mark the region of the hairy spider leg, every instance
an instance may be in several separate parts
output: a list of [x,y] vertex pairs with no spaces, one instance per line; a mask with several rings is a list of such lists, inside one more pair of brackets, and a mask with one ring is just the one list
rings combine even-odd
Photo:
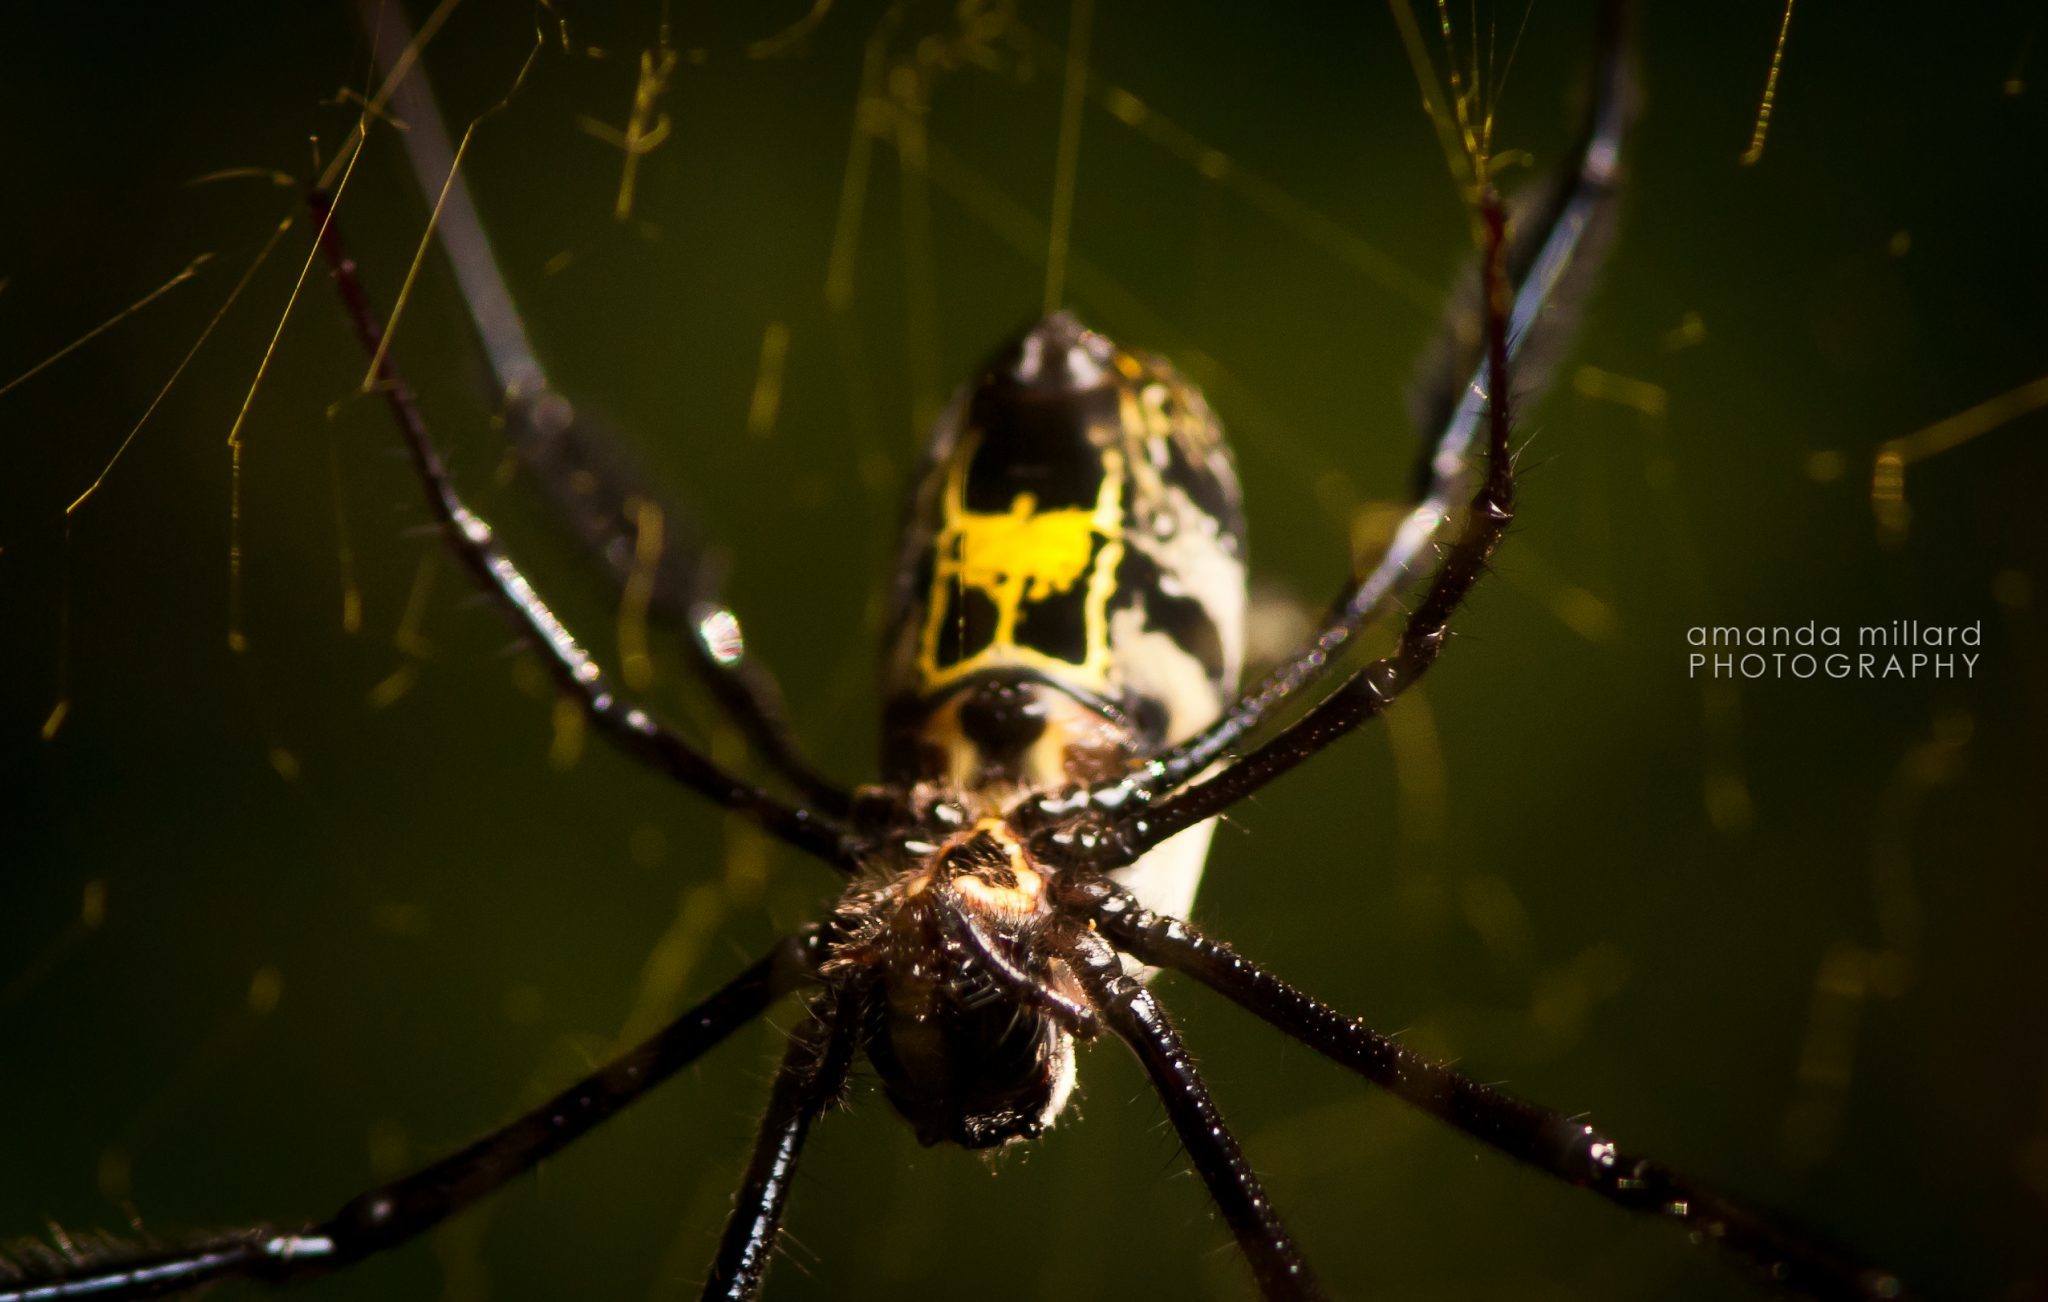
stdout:
[[180,1241],[113,1244],[76,1254],[47,1249],[13,1277],[0,1272],[0,1302],[117,1302],[165,1295],[236,1277],[278,1284],[335,1271],[414,1239],[533,1168],[619,1113],[762,1014],[779,998],[813,979],[823,944],[815,928],[789,938],[661,1031],[527,1113],[428,1166],[357,1196],[326,1220],[283,1227],[266,1224]]
[[[422,195],[439,197],[433,226],[490,367],[494,404],[503,414],[508,434],[557,517],[618,585],[646,583],[646,617],[677,632],[690,670],[761,759],[810,805],[839,817],[846,813],[851,797],[812,766],[792,735],[780,686],[770,668],[746,646],[741,621],[720,593],[721,565],[691,516],[637,473],[614,435],[552,384],[527,332],[470,194],[425,71],[415,61],[391,90],[390,108],[407,129],[397,132]],[[361,0],[362,17],[383,72],[388,78],[412,43],[413,35],[397,0]]]
[[806,805],[789,803],[762,788],[734,777],[645,709],[614,691],[602,666],[579,644],[498,544],[490,524],[466,506],[454,488],[409,387],[386,352],[380,354],[381,330],[336,224],[328,220],[328,197],[317,192],[308,197],[321,229],[321,245],[353,327],[367,354],[379,358],[375,379],[404,438],[431,510],[448,545],[482,590],[493,597],[540,656],[560,689],[579,705],[594,727],[627,755],[732,810],[747,815],[771,834],[849,874],[854,866],[849,834],[834,816]]
[[1116,951],[1102,938],[1084,930],[1074,933],[1070,959],[1105,1023],[1135,1054],[1164,1105],[1187,1154],[1247,1260],[1263,1296],[1274,1302],[1308,1302],[1325,1296],[1305,1257],[1280,1219],[1250,1163],[1227,1126],[1193,1060],[1159,1001],[1139,980],[1127,972]]
[[1136,860],[1152,847],[1220,813],[1386,709],[1436,662],[1448,637],[1448,621],[1475,584],[1514,517],[1514,470],[1510,444],[1513,422],[1509,400],[1508,291],[1503,263],[1506,219],[1498,197],[1489,191],[1480,200],[1488,284],[1489,383],[1485,389],[1489,431],[1485,477],[1472,501],[1462,533],[1444,553],[1428,590],[1404,623],[1394,652],[1367,665],[1282,733],[1244,757],[1154,806],[1141,804],[1102,828],[1086,823],[1042,832],[1037,840],[1051,859],[1111,870]]
[[1105,878],[1091,915],[1109,942],[1144,962],[1187,975],[1303,1044],[1459,1131],[1554,1178],[1585,1189],[1626,1210],[1674,1220],[1750,1269],[1759,1279],[1820,1298],[1895,1299],[1906,1296],[1897,1277],[1856,1260],[1820,1238],[1719,1194],[1655,1160],[1622,1150],[1611,1138],[1583,1120],[1524,1101],[1436,1062],[1311,997],[1184,921],[1157,914]]
[[[1118,816],[1164,795],[1196,778],[1333,680],[1343,670],[1344,652],[1355,637],[1386,612],[1434,544],[1470,478],[1470,449],[1491,409],[1489,375],[1494,359],[1457,342],[1469,334],[1476,299],[1482,322],[1494,293],[1494,272],[1489,264],[1469,290],[1455,295],[1436,348],[1441,375],[1426,377],[1419,407],[1423,419],[1439,426],[1427,459],[1427,486],[1378,563],[1339,594],[1326,621],[1297,654],[1240,695],[1213,725],[1084,793],[1085,803]],[[1535,201],[1515,204],[1516,221],[1499,258],[1499,278],[1513,289],[1506,328],[1506,361],[1531,355],[1537,372],[1560,350],[1573,331],[1613,225],[1620,187],[1619,159],[1634,100],[1632,68],[1625,31],[1626,0],[1608,0],[1600,18],[1593,92],[1576,140],[1552,181],[1537,187]],[[1514,396],[1501,389],[1502,406]],[[1489,351],[1482,331],[1480,352]]]
[[830,985],[816,997],[810,1017],[795,1031],[775,1079],[750,1162],[701,1295],[706,1301],[745,1302],[758,1296],[779,1235],[784,1210],[801,1151],[813,1122],[843,1094],[854,1056],[859,1025],[865,1013],[867,992],[849,981]]

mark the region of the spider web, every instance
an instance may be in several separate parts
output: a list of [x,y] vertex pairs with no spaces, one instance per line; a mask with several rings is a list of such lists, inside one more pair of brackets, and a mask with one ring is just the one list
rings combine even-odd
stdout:
[[[1781,5],[1691,37],[1697,72],[1671,61],[1680,18],[1650,23],[1640,198],[1584,341],[1524,426],[1525,513],[1441,670],[1376,733],[1244,812],[1213,858],[1200,916],[1294,976],[1441,1052],[1870,1243],[1924,1216],[1923,1268],[1959,1288],[2043,1277],[2011,1227],[2048,1187],[2048,1071],[1998,998],[1956,1022],[1958,992],[2041,990],[2008,956],[2043,888],[2019,869],[2021,783],[2039,774],[2040,530],[2019,492],[2039,463],[2040,361],[2018,293],[2034,250],[1976,251],[2042,118],[2029,78],[2038,20],[2008,6],[1916,72],[1933,105],[1917,125],[1851,91],[1908,71],[1822,12]],[[0,243],[0,412],[11,810],[0,999],[21,1176],[0,1184],[0,1224],[220,1224],[311,1211],[468,1136],[657,1023],[775,930],[813,913],[829,882],[603,757],[440,558],[311,252],[297,191],[322,174],[458,475],[572,623],[727,761],[743,758],[637,607],[568,554],[493,425],[461,305],[423,233],[436,197],[417,193],[347,11],[200,29],[190,17],[69,18],[46,12],[11,89],[37,198]],[[1394,23],[1373,6],[1261,21],[1171,8],[822,1],[733,14],[448,6],[421,55],[464,145],[463,166],[543,356],[724,543],[750,643],[782,671],[807,740],[846,777],[869,771],[874,644],[903,480],[948,389],[1050,293],[1123,340],[1170,355],[1208,391],[1243,460],[1271,656],[1354,558],[1385,544],[1415,448],[1402,396],[1468,248],[1457,194]],[[996,1295],[1158,1289],[1233,1294],[1242,1281],[1125,1065],[1089,1054],[1082,1119],[991,1183],[955,1153],[912,1153],[877,1098],[825,1130],[799,1196],[778,1297],[987,1281]],[[1422,1296],[1529,1290],[1635,1297],[1703,1274],[1673,1243],[1516,1180],[1348,1083],[1286,1070],[1258,1034],[1197,1006],[1183,1013],[1234,1119],[1327,1276]],[[723,1209],[768,1059],[753,1040],[634,1118],[380,1275],[390,1294],[658,1293],[695,1278]],[[1861,692],[1686,679],[1687,625],[1896,617],[1982,619],[2001,643],[1988,681]],[[1585,67],[1582,7],[1417,8],[1423,49],[1494,122],[1510,185],[1557,156]],[[1946,1159],[1907,1134],[1969,1100],[1986,1121]],[[1939,1212],[1894,1187],[1937,1171],[1987,1191]],[[1900,1064],[1940,1047],[1955,1080],[1899,1084]]]

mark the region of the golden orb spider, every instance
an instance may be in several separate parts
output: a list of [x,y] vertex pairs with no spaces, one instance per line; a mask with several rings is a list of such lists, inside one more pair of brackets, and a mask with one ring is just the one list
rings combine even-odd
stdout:
[[[1072,1087],[1077,1045],[1109,1033],[1134,1051],[1267,1297],[1323,1295],[1144,977],[1158,967],[1189,975],[1301,1042],[1491,1147],[1626,1208],[1674,1219],[1774,1282],[1821,1296],[1899,1296],[1896,1280],[1617,1145],[1591,1126],[1477,1083],[1330,1009],[1180,920],[1194,897],[1212,818],[1388,707],[1441,654],[1450,621],[1513,519],[1511,366],[1566,330],[1611,215],[1628,92],[1624,46],[1608,29],[1587,121],[1559,174],[1513,210],[1483,193],[1477,336],[1442,395],[1421,498],[1381,562],[1345,589],[1310,644],[1250,690],[1238,694],[1244,622],[1243,521],[1227,447],[1201,396],[1162,361],[1121,348],[1063,311],[1043,318],[997,354],[941,421],[915,500],[895,592],[882,783],[849,793],[805,763],[784,727],[772,679],[746,653],[696,554],[671,545],[656,574],[655,602],[686,629],[694,668],[791,795],[738,780],[626,696],[554,615],[452,485],[319,193],[323,251],[452,551],[546,660],[558,687],[615,746],[841,872],[848,886],[829,918],[795,934],[654,1037],[507,1126],[314,1222],[259,1225],[202,1239],[33,1255],[0,1288],[0,1300],[149,1297],[234,1278],[280,1283],[334,1271],[421,1234],[566,1147],[792,993],[812,992],[774,1084],[753,1157],[704,1288],[705,1297],[750,1298],[761,1290],[804,1139],[863,1055],[921,1141],[983,1148],[1032,1140],[1059,1117]],[[637,552],[636,486],[537,365],[465,196],[456,189],[441,226],[522,451],[585,539],[622,566]],[[1392,607],[1451,519],[1462,515],[1388,656],[1350,669],[1343,655],[1357,634]],[[421,177],[454,176],[448,143],[422,81],[399,83],[409,151]]]

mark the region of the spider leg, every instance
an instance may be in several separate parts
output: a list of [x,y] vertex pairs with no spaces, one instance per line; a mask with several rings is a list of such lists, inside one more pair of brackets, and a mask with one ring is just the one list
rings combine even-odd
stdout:
[[[392,90],[390,106],[407,129],[398,133],[422,194],[440,197],[435,229],[489,363],[496,402],[515,446],[542,486],[558,518],[621,585],[636,579],[648,584],[646,615],[679,634],[690,670],[767,765],[813,806],[839,816],[850,804],[847,792],[825,778],[802,756],[789,727],[780,687],[764,663],[748,656],[737,617],[720,596],[720,568],[683,511],[654,492],[627,463],[615,439],[552,386],[524,326],[469,192],[425,72],[415,63]],[[363,0],[359,7],[383,74],[391,76],[414,37],[396,0]]]
[[1032,975],[1012,960],[963,908],[957,889],[943,881],[928,888],[943,939],[990,977],[992,981],[1018,1003],[1043,1009],[1076,1037],[1091,1039],[1099,1032],[1099,1020],[1093,1010]]
[[[1392,653],[1365,666],[1271,741],[1156,804],[1113,802],[1107,825],[1086,819],[1057,820],[1037,838],[1038,848],[1053,860],[1108,869],[1133,862],[1148,849],[1228,808],[1380,713],[1434,664],[1447,640],[1449,619],[1473,587],[1514,516],[1514,468],[1509,442],[1513,422],[1507,389],[1509,346],[1503,254],[1506,218],[1498,200],[1490,191],[1479,202],[1487,255],[1490,386],[1485,404],[1489,431],[1485,474],[1468,511],[1463,531],[1444,553],[1428,590],[1406,621]],[[1069,813],[1096,793],[1085,792],[1040,803],[1040,812]]]
[[[1537,189],[1533,201],[1516,203],[1513,227],[1470,288],[1457,294],[1434,354],[1437,361],[1417,404],[1420,418],[1437,431],[1425,464],[1424,490],[1378,563],[1338,595],[1322,628],[1298,653],[1237,699],[1217,722],[1117,779],[1084,793],[1088,805],[1118,810],[1163,796],[1200,775],[1334,678],[1353,639],[1385,612],[1427,555],[1472,477],[1471,450],[1490,408],[1489,391],[1509,399],[1504,362],[1529,363],[1524,381],[1566,343],[1612,227],[1618,192],[1618,161],[1633,102],[1632,66],[1623,30],[1625,0],[1609,0],[1603,11],[1596,47],[1595,85],[1580,132],[1553,180]],[[1474,333],[1474,321],[1505,314],[1505,357],[1494,357],[1489,328]]]
[[743,1302],[758,1296],[777,1241],[790,1188],[803,1145],[815,1120],[840,1097],[847,1082],[866,999],[866,990],[830,987],[818,998],[811,1017],[794,1034],[776,1077],[750,1162],[701,1296]]
[[[576,641],[495,540],[491,525],[464,504],[451,482],[409,388],[386,353],[381,358],[375,378],[404,437],[433,513],[447,542],[481,588],[496,599],[538,653],[561,689],[579,704],[594,727],[628,755],[733,810],[747,814],[768,832],[848,873],[854,860],[848,834],[835,816],[807,805],[788,803],[761,788],[735,778],[644,709],[613,691],[603,667]],[[325,195],[316,192],[308,198],[319,224],[321,245],[347,313],[367,354],[377,355],[382,332],[351,259],[344,248]]]
[[1248,1261],[1263,1297],[1277,1302],[1326,1296],[1224,1121],[1190,1055],[1162,1006],[1142,984],[1125,972],[1117,953],[1096,934],[1081,931],[1073,935],[1065,955],[1084,985],[1106,1025],[1133,1050],[1162,1101],[1188,1155]]
[[1532,1104],[1466,1077],[1312,998],[1180,920],[1153,914],[1123,889],[1105,881],[1091,885],[1097,901],[1088,914],[1113,946],[1143,962],[1186,974],[1314,1050],[1498,1151],[1626,1209],[1672,1219],[1747,1266],[1766,1281],[1821,1298],[1894,1299],[1905,1296],[1897,1277],[1860,1263],[1819,1239],[1707,1189],[1653,1159],[1622,1151],[1612,1140],[1584,1121]]
[[81,1252],[42,1250],[26,1263],[0,1261],[0,1302],[52,1302],[90,1298],[96,1302],[162,1296],[233,1277],[278,1284],[339,1270],[419,1236],[519,1176],[615,1115],[759,1016],[780,996],[813,979],[822,946],[815,928],[797,934],[652,1037],[533,1110],[439,1161],[356,1197],[324,1221],[287,1227],[264,1225],[178,1242],[92,1246]]

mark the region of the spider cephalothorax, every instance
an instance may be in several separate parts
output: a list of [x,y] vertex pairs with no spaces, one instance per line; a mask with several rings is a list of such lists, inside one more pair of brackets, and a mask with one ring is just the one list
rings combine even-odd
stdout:
[[[988,818],[953,833],[907,870],[875,889],[853,892],[835,915],[836,939],[823,971],[864,982],[870,1000],[861,1043],[889,1099],[911,1124],[920,1141],[984,1148],[1038,1136],[1063,1109],[1074,1085],[1074,1036],[1094,1034],[1094,1019],[1077,979],[1049,943],[1070,924],[1053,910],[1046,876],[1001,818]],[[1036,992],[1021,1008],[1016,990]]]
[[[1246,583],[1238,486],[1220,429],[1200,395],[1161,360],[1120,348],[1064,312],[1049,315],[996,353],[942,418],[909,512],[886,655],[882,781],[849,793],[805,763],[783,723],[771,678],[747,653],[700,552],[640,525],[655,498],[549,388],[495,268],[430,95],[409,69],[414,48],[394,5],[371,3],[391,99],[417,172],[442,195],[436,210],[521,452],[561,482],[554,501],[583,542],[645,584],[647,609],[680,630],[692,667],[771,771],[775,789],[734,775],[619,690],[534,590],[452,483],[335,230],[327,195],[312,195],[323,251],[450,548],[541,657],[562,693],[618,749],[834,868],[847,882],[837,905],[640,1046],[464,1149],[355,1198],[327,1219],[82,1253],[69,1238],[32,1256],[13,1283],[0,1259],[0,1302],[151,1297],[233,1276],[279,1283],[342,1268],[419,1235],[585,1134],[792,993],[808,991],[704,1291],[707,1298],[753,1298],[771,1261],[796,1163],[811,1126],[844,1092],[862,1054],[921,1141],[985,1148],[1035,1137],[1058,1115],[1073,1086],[1076,1044],[1104,1033],[1132,1049],[1266,1296],[1294,1300],[1322,1293],[1141,971],[1165,968],[1203,983],[1286,1034],[1497,1150],[1623,1207],[1677,1220],[1775,1283],[1829,1296],[1899,1297],[1897,1280],[1616,1145],[1585,1122],[1484,1086],[1319,1003],[1181,920],[1193,899],[1212,818],[1385,710],[1440,657],[1452,618],[1514,518],[1510,368],[1527,338],[1562,334],[1612,206],[1629,79],[1612,5],[1587,119],[1552,183],[1518,197],[1514,229],[1476,154],[1472,211],[1483,251],[1478,295],[1455,303],[1445,333],[1446,382],[1422,404],[1432,414],[1426,490],[1377,563],[1345,584],[1313,639],[1241,695]],[[1389,653],[1362,666],[1346,655],[1358,633],[1418,586]]]

